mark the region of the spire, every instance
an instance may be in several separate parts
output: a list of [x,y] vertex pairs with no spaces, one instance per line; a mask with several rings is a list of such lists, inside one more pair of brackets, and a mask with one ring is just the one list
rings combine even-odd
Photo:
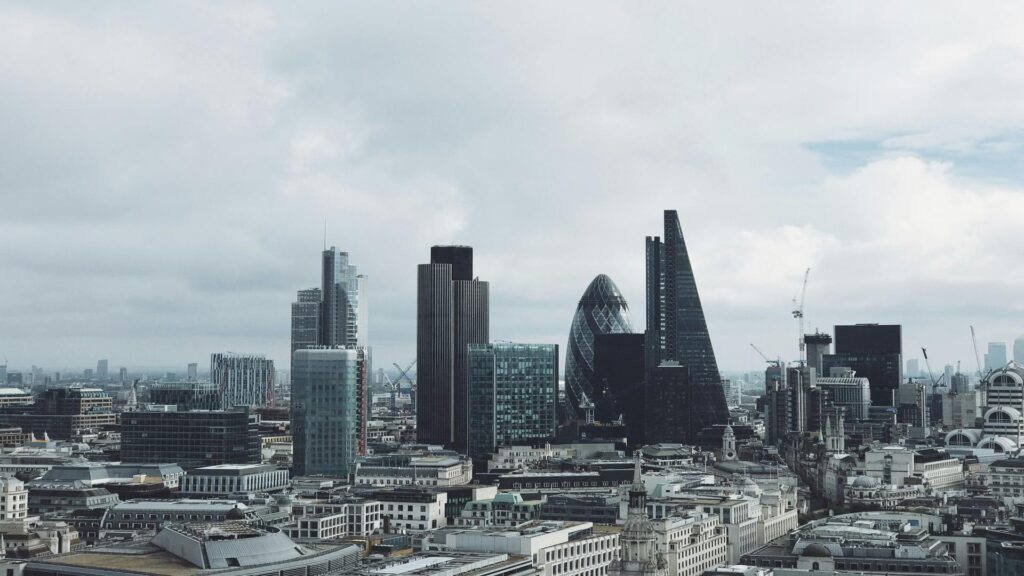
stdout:
[[633,480],[633,486],[634,488],[638,487],[643,488],[642,474],[641,467],[641,455],[638,449],[635,454],[635,462]]

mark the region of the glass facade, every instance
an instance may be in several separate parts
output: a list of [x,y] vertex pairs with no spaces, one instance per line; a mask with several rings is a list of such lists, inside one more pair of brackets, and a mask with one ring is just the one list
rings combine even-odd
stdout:
[[615,284],[608,276],[601,274],[594,278],[580,300],[573,318],[567,349],[565,371],[566,396],[569,417],[583,421],[585,416],[583,405],[588,401],[590,405],[606,404],[609,390],[597,377],[595,371],[595,336],[603,334],[632,333],[632,326],[627,302]]
[[[700,401],[698,405],[688,410],[688,416],[678,415],[692,420],[684,425],[674,426],[680,430],[688,430],[694,433],[716,424],[727,424],[729,416],[717,363],[684,238],[676,211],[667,209],[664,213],[664,238],[648,237],[646,241],[647,285],[647,360],[648,382],[653,381],[653,371],[664,361],[673,361],[688,369],[690,388],[687,398]],[[682,438],[674,441],[687,442],[691,438]],[[648,442],[658,441],[648,438]]]
[[359,429],[362,424],[359,397],[360,390],[365,384],[365,350],[361,348],[324,348],[297,350],[293,356],[292,393],[293,471],[299,475],[347,475],[353,471],[358,448]]
[[258,464],[261,458],[257,416],[245,410],[231,411],[142,411],[125,413],[122,420],[121,457],[123,461],[137,463],[159,463],[174,462],[187,469],[226,463],[241,464]]
[[555,414],[558,383],[558,345],[498,343],[494,344],[470,344],[468,348],[468,451],[470,456],[477,460],[487,459],[497,447],[519,442],[542,441],[554,437],[556,422]]
[[871,402],[873,406],[898,406],[896,394],[902,380],[902,331],[900,325],[858,324],[856,325],[835,325],[835,354],[823,356],[823,374],[828,375],[831,368],[846,367],[853,369],[858,377],[868,377],[871,391]]

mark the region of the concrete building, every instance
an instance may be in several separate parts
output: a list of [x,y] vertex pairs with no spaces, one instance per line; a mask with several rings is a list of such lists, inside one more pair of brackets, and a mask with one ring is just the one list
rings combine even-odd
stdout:
[[182,496],[207,498],[208,497],[226,497],[234,494],[253,493],[273,493],[289,489],[289,472],[273,466],[262,464],[219,464],[194,469],[185,477],[180,491]]
[[291,515],[296,521],[283,528],[287,534],[298,541],[309,541],[354,536],[366,536],[384,531],[384,523],[383,504],[377,500],[362,498],[347,498],[326,500],[308,499],[294,499],[291,505]]
[[423,532],[445,527],[447,523],[446,508],[448,494],[444,490],[410,487],[377,490],[367,493],[368,497],[381,503],[381,513],[387,519],[386,524],[391,531]]
[[853,370],[833,370],[831,375],[827,377],[820,377],[816,379],[816,385],[827,391],[833,405],[844,409],[847,420],[863,421],[868,418],[871,401],[869,379],[861,377],[856,377]]
[[531,558],[508,554],[447,552],[420,552],[406,556],[385,559],[378,562],[366,564],[357,569],[344,572],[351,576],[380,576],[384,575],[403,576],[533,576],[537,574]]
[[28,514],[28,492],[23,482],[12,475],[4,475],[0,477],[0,521],[15,520],[26,518]]
[[11,406],[22,406],[31,405],[34,401],[32,394],[19,388],[4,387],[6,388],[0,388],[0,408]]
[[213,353],[210,360],[210,381],[217,387],[221,402],[220,409],[225,410],[238,406],[247,406],[251,407],[268,406],[272,403],[275,374],[274,362],[262,355],[225,353]]
[[958,459],[933,449],[919,450],[915,451],[901,446],[885,446],[869,450],[864,454],[864,474],[876,478],[885,484],[904,485],[920,484],[928,491],[942,491],[962,488],[964,482],[963,463]]
[[457,454],[423,455],[386,454],[365,457],[357,463],[355,473],[355,485],[388,486],[411,485],[432,486],[452,486],[469,484],[473,478],[473,465],[471,460]]

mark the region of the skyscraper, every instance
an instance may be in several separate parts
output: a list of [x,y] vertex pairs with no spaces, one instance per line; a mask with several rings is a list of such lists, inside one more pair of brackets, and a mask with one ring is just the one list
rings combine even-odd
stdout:
[[823,356],[831,352],[832,337],[828,334],[817,332],[813,334],[804,334],[804,340],[806,351],[807,365],[815,368],[816,373],[820,375],[825,373],[823,370]]
[[293,460],[293,472],[297,475],[309,475],[320,474],[345,476],[354,471],[355,461],[361,440],[360,427],[366,427],[359,401],[360,389],[366,390],[366,357],[364,348],[326,348],[298,349],[293,355],[292,394],[291,402],[294,455]]
[[558,345],[498,343],[496,344],[468,344],[468,454],[476,460],[485,460],[500,446],[524,442],[549,440],[555,435],[559,356]]
[[594,359],[595,379],[605,394],[595,404],[595,419],[604,422],[616,421],[621,415],[626,425],[628,441],[633,446],[641,446],[645,444],[644,427],[644,375],[644,334],[618,333],[617,334],[597,334],[594,343]]
[[198,378],[198,363],[189,363],[187,366],[187,381],[196,381]]
[[97,379],[104,380],[108,377],[108,359],[100,359],[97,363],[96,375]]
[[592,280],[580,300],[573,318],[566,354],[565,375],[565,384],[569,415],[579,420],[585,420],[585,414],[582,406],[587,403],[593,406],[603,401],[609,392],[597,378],[595,371],[595,337],[602,334],[631,333],[632,327],[627,303],[618,288],[608,276],[601,274]]
[[313,346],[320,344],[319,335],[320,309],[322,298],[322,291],[317,287],[298,291],[296,301],[292,303],[291,312],[291,352]]
[[1024,335],[1023,335],[1014,340],[1013,347],[1013,361],[1018,364],[1024,366]]
[[[694,274],[676,210],[665,210],[664,215],[664,239],[657,237],[646,237],[647,333],[646,339],[648,383],[652,382],[654,369],[664,361],[673,361],[687,368],[689,391],[684,395],[693,406],[688,409],[688,417],[693,420],[677,427],[693,434],[714,424],[726,424],[729,418],[719,372],[697,288]],[[674,441],[685,442],[692,438],[686,437]]]
[[[911,358],[906,361],[906,372],[905,376],[909,378],[915,378],[920,377],[920,373],[919,362],[917,358]],[[948,382],[945,383],[948,385]]]
[[322,265],[322,278],[318,344],[325,346],[366,346],[365,338],[367,317],[365,286],[366,278],[358,274],[355,266],[349,263],[349,255],[333,246],[323,252]]
[[467,450],[467,357],[469,344],[486,344],[489,340],[489,285],[473,277],[472,248],[467,246],[436,246],[431,248],[431,263],[418,266],[417,288],[417,440],[427,443],[441,444],[454,449]]
[[865,377],[869,379],[871,390],[871,402],[873,407],[886,407],[897,406],[896,393],[902,380],[902,329],[900,325],[857,324],[855,325],[835,325],[835,354],[823,356],[823,373],[828,373],[833,367],[844,367],[853,369],[858,377]]
[[262,355],[246,355],[230,353],[211,353],[210,381],[218,387],[221,399],[221,408],[226,410],[236,406],[267,406],[271,405],[275,373],[273,361]]
[[987,352],[984,356],[985,360],[985,371],[998,370],[1007,364],[1007,348],[1005,343],[999,342],[990,342],[987,347]]

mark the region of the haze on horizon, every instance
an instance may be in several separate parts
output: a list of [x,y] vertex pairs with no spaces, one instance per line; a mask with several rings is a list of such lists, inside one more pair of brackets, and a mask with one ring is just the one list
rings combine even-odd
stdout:
[[491,338],[556,344],[564,348],[577,301],[595,274],[608,273],[628,299],[636,329],[643,328],[644,236],[660,234],[662,209],[678,209],[721,369],[761,369],[751,341],[771,356],[796,359],[797,327],[789,311],[806,267],[812,269],[806,302],[807,331],[856,322],[903,323],[906,359],[927,345],[934,367],[959,360],[973,370],[969,324],[977,327],[980,346],[1024,334],[1024,243],[1019,238],[1024,202],[1024,42],[1021,3],[966,4],[925,2],[743,4],[590,2],[489,4],[435,2],[177,3],[152,4],[10,3],[0,6],[0,338],[0,355],[13,367],[92,367],[100,357],[119,367],[206,365],[213,351],[263,352],[287,368],[290,304],[299,289],[317,285],[325,217],[329,244],[342,248],[369,279],[370,335],[376,366],[404,365],[415,356],[415,272],[433,244],[473,245],[478,276],[491,283]]

